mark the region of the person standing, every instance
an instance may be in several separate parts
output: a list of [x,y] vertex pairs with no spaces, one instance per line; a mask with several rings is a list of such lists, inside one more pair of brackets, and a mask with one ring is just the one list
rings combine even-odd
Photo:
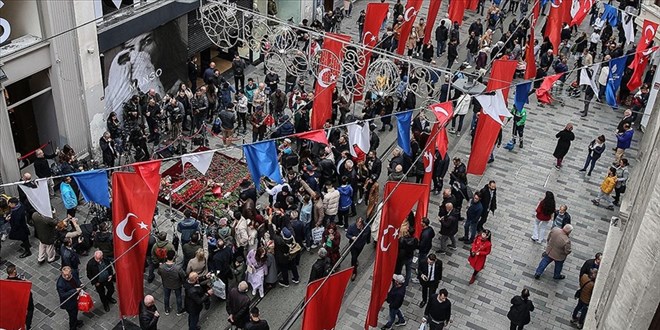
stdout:
[[54,243],[55,243],[55,229],[57,222],[54,218],[55,212],[53,208],[53,217],[45,217],[37,212],[33,213],[32,218],[34,223],[35,235],[39,241],[38,256],[37,262],[42,265],[47,260],[49,264],[60,258],[56,255]]
[[602,253],[598,252],[599,253],[596,253],[594,258],[586,260],[580,270],[579,278],[580,278],[585,274],[589,274],[592,268],[593,269],[598,269],[600,265],[602,258]]
[[204,305],[209,303],[210,296],[213,294],[212,288],[205,292],[199,282],[199,275],[195,272],[191,272],[188,277],[188,281],[184,284],[185,292],[185,308],[188,313],[188,324],[189,330],[198,330],[199,317]]
[[615,155],[615,162],[611,165],[618,166],[620,161],[623,157],[626,149],[630,148],[634,131],[629,123],[623,123],[623,129],[618,131],[616,135],[617,143]]
[[[34,311],[34,304],[32,292],[30,290],[30,294],[26,314],[25,325],[25,329],[27,330],[31,329],[32,322]],[[9,264],[6,269],[7,273],[7,280],[18,281],[27,281],[23,278],[18,276],[16,266],[12,264]],[[10,299],[12,297],[4,297]]]
[[627,181],[629,176],[628,167],[629,164],[627,158],[623,158],[619,160],[616,175],[617,173],[617,177],[614,191],[615,193],[613,204],[617,206],[619,205],[621,194],[625,193],[626,189]]
[[556,163],[555,167],[559,170],[562,166],[563,159],[570,149],[571,143],[575,138],[573,131],[572,133],[573,127],[572,123],[568,123],[563,130],[556,134],[556,138],[558,138],[557,144],[553,153],[553,155],[556,159]]
[[447,59],[448,57],[447,69],[451,69],[451,66],[452,68],[454,62],[458,56],[458,52],[457,48],[458,46],[458,42],[457,40],[452,38],[449,43],[447,51]]
[[[246,66],[245,62],[238,53],[236,53],[232,62],[232,66],[233,74],[235,82],[235,87],[236,91],[244,90],[245,85],[245,78],[244,73]],[[238,87],[240,83],[240,88]]]
[[109,304],[118,302],[111,296],[114,294],[115,290],[113,282],[113,267],[111,267],[111,261],[103,256],[103,252],[97,250],[94,254],[93,258],[88,261],[86,268],[87,277],[95,288],[99,295],[105,311],[108,312],[110,309]]
[[157,326],[160,315],[158,311],[156,306],[154,297],[150,295],[146,295],[143,301],[140,305],[140,311],[139,318],[140,326],[141,330],[157,330]]
[[466,220],[464,224],[464,236],[458,239],[466,244],[472,244],[476,236],[477,230],[477,224],[482,216],[483,210],[483,206],[480,200],[480,196],[479,192],[474,194],[469,206],[466,212]]
[[[456,243],[455,236],[458,231],[458,224],[460,215],[454,210],[452,202],[445,205],[446,211],[446,215],[442,216],[440,220],[441,226],[440,232],[441,236],[440,240],[441,242],[441,249],[437,252],[442,253],[446,253],[447,249],[456,250]],[[447,240],[451,241],[451,244],[447,245]]]
[[181,240],[181,245],[185,245],[191,241],[192,235],[194,232],[200,233],[200,222],[196,219],[192,217],[192,212],[189,210],[184,210],[184,217],[185,217],[182,221],[177,224],[177,231],[182,234],[180,238]]
[[99,141],[99,145],[101,149],[102,153],[102,157],[103,163],[106,167],[113,167],[115,164],[115,159],[117,158],[118,154],[115,144],[115,140],[113,140],[110,133],[106,131],[100,139]]
[[593,291],[598,271],[597,269],[591,269],[589,273],[581,276],[579,281],[580,289],[576,292],[576,296],[578,300],[577,304],[572,314],[571,324],[575,325],[578,329],[582,329],[588,310],[589,305]]
[[73,275],[71,267],[65,265],[61,270],[61,276],[58,277],[56,285],[60,303],[60,308],[67,311],[69,319],[69,330],[75,330],[82,326],[83,322],[78,320],[78,313],[77,298],[82,288],[79,278]]
[[514,296],[511,300],[512,305],[507,315],[508,319],[511,321],[510,330],[523,330],[524,326],[530,323],[531,319],[530,316],[530,312],[534,310],[534,305],[531,300],[528,299],[530,295],[529,290],[525,288],[522,291],[520,296]]
[[435,36],[437,45],[436,50],[436,57],[439,57],[444,53],[446,44],[448,37],[449,31],[447,26],[445,26],[445,20],[441,20],[440,24],[435,30]]
[[570,215],[567,211],[567,206],[568,205],[562,204],[559,208],[554,214],[554,220],[553,218],[552,228],[558,227],[561,228],[571,223],[571,217]]
[[247,282],[241,281],[238,285],[238,287],[232,288],[229,292],[227,300],[226,308],[228,315],[228,321],[234,326],[240,329],[244,328],[249,321],[250,317],[249,311],[250,309],[250,298],[247,296],[248,286]]
[[426,257],[424,261],[419,264],[417,272],[418,272],[418,277],[422,290],[422,300],[419,305],[421,309],[426,305],[428,297],[434,295],[442,278],[443,265],[441,260],[437,260],[436,254],[431,253]]
[[535,211],[536,215],[533,225],[533,229],[531,239],[535,242],[539,243],[543,243],[543,239],[547,230],[548,230],[552,223],[550,220],[554,218],[554,216],[556,209],[556,205],[554,195],[551,191],[546,191],[545,196],[538,204]]
[[177,307],[177,316],[180,316],[184,311],[183,307],[182,290],[183,284],[185,283],[186,277],[185,273],[179,265],[175,264],[176,252],[171,250],[167,252],[167,261],[159,266],[158,273],[160,275],[164,293],[164,297],[165,315],[169,315],[170,311],[170,298],[172,291],[174,291]]
[[516,140],[516,134],[520,138],[520,142],[519,147],[523,149],[523,139],[524,129],[526,121],[527,115],[527,111],[523,105],[522,109],[518,109],[514,106],[511,110],[511,114],[513,115],[513,121],[512,142],[515,146]]
[[67,213],[69,215],[72,217],[75,217],[78,204],[78,198],[76,194],[71,185],[72,179],[70,176],[66,176],[60,185],[61,198]]
[[268,330],[270,329],[269,325],[267,321],[260,318],[260,312],[257,306],[251,308],[250,313],[250,320],[245,326],[245,330]]
[[492,247],[491,242],[491,233],[488,229],[483,231],[481,231],[479,237],[475,239],[472,245],[468,259],[469,262],[474,271],[470,279],[469,284],[473,284],[476,279],[477,273],[484,268],[487,255],[489,255]]
[[432,243],[435,236],[435,231],[430,225],[430,220],[424,216],[421,221],[421,225],[422,229],[420,235],[418,249],[418,269],[426,260],[427,255],[428,255],[432,248]]
[[441,330],[450,324],[451,316],[451,303],[448,297],[448,291],[444,288],[439,290],[439,293],[431,295],[430,300],[424,312],[422,322],[428,323],[429,330]]
[[606,149],[605,144],[605,140],[606,140],[604,135],[600,135],[600,136],[593,140],[591,142],[588,147],[588,154],[583,168],[578,171],[583,172],[587,170],[587,167],[589,167],[589,171],[587,172],[587,176],[591,176],[591,174],[595,166],[596,161],[600,158],[602,154]]
[[21,241],[21,248],[23,248],[23,253],[18,257],[22,259],[31,256],[32,254],[30,250],[31,246],[29,238],[30,232],[26,219],[27,215],[25,206],[15,197],[11,197],[8,201],[8,205],[11,210],[6,219],[10,224],[10,228],[8,236],[9,239],[14,240]]
[[357,271],[359,263],[358,258],[364,247],[368,243],[369,239],[369,230],[364,230],[365,226],[364,221],[362,217],[358,217],[355,223],[349,226],[346,232],[346,235],[349,241],[351,256],[351,265],[353,268],[353,273],[350,280],[354,281],[357,275]]
[[387,295],[386,301],[388,302],[389,306],[389,317],[388,321],[380,330],[387,330],[391,329],[393,325],[398,327],[401,326],[405,326],[407,323],[405,319],[403,314],[400,309],[404,303],[406,289],[404,276],[399,274],[393,274],[393,282],[392,286]]
[[561,280],[565,278],[565,275],[561,274],[564,262],[566,258],[572,251],[569,236],[573,229],[573,226],[569,224],[561,228],[555,228],[551,230],[548,236],[547,246],[542,258],[535,272],[534,278],[538,280],[546,268],[551,262],[555,263],[554,275],[553,278]]
[[496,184],[494,180],[490,180],[488,184],[483,187],[479,192],[482,205],[482,212],[481,217],[477,225],[477,231],[483,231],[484,229],[483,225],[487,222],[488,214],[490,212],[494,213],[497,208],[497,197]]
[[345,176],[342,176],[341,181],[342,184],[337,189],[340,195],[338,207],[338,227],[343,228],[348,227],[349,223],[349,215],[353,201],[352,197],[353,195],[353,188],[350,183],[349,178]]
[[616,169],[612,168],[609,168],[608,173],[606,177],[600,185],[600,189],[598,195],[595,199],[591,200],[594,205],[599,206],[601,201],[605,201],[608,204],[606,208],[609,210],[614,210],[614,205],[610,199],[610,196],[616,185],[617,179],[616,173]]

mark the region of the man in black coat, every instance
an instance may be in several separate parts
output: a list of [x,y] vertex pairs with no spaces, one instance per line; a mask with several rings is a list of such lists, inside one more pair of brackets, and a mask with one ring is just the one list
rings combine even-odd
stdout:
[[212,272],[216,272],[217,276],[225,283],[227,283],[230,273],[230,266],[232,259],[232,252],[231,248],[226,246],[226,244],[223,239],[219,238],[217,241],[217,248],[214,253],[208,268]]
[[596,254],[594,259],[590,259],[586,260],[580,270],[579,278],[582,278],[582,275],[586,274],[590,274],[590,273],[592,269],[598,269],[600,265],[602,257],[602,253],[598,252]]
[[194,329],[198,328],[200,314],[205,305],[209,303],[210,296],[213,294],[212,288],[205,292],[199,283],[199,275],[195,272],[191,272],[186,283],[184,283],[185,295],[185,308],[188,313],[188,323],[189,329]]
[[29,239],[30,232],[26,220],[26,209],[24,205],[20,203],[18,198],[13,197],[8,200],[8,206],[12,209],[8,220],[11,227],[8,235],[8,239],[21,241],[21,246],[24,251],[18,258],[25,258],[32,255],[30,250],[31,246]]
[[78,312],[77,297],[81,289],[81,283],[77,276],[74,276],[70,267],[64,266],[61,271],[61,276],[58,277],[56,285],[60,303],[60,308],[67,311],[69,318],[69,330],[75,330],[80,327],[82,327],[82,321],[78,321]]
[[451,318],[451,303],[448,298],[448,291],[445,289],[441,289],[438,294],[433,294],[430,298],[429,302],[424,312],[424,320],[428,322],[429,330],[439,330],[443,329],[445,325],[448,325]]
[[421,225],[422,229],[420,235],[418,247],[418,270],[420,264],[424,262],[428,254],[432,248],[432,241],[435,236],[435,231],[430,225],[430,220],[424,216],[421,221]]
[[418,240],[414,235],[414,227],[409,227],[407,234],[405,231],[399,240],[399,252],[397,257],[397,261],[395,269],[395,274],[402,274],[403,267],[406,266],[405,285],[407,286],[412,276],[412,260],[414,255],[414,251],[418,248],[419,244]]
[[115,290],[113,282],[113,267],[111,267],[111,261],[103,256],[103,252],[99,250],[94,253],[94,257],[88,261],[86,268],[87,276],[91,283],[95,288],[99,295],[105,311],[107,312],[110,310],[109,303],[116,303],[116,300],[111,296],[114,294]]
[[440,24],[435,30],[435,36],[437,44],[436,51],[436,56],[439,57],[443,54],[445,49],[446,43],[448,39],[449,31],[447,27],[445,25],[445,20],[441,20]]
[[[455,236],[458,230],[459,215],[453,207],[453,203],[447,203],[445,206],[446,210],[446,214],[440,218],[441,228],[440,232],[441,236],[441,249],[436,252],[440,253],[445,253],[448,248],[452,250],[456,250],[456,241]],[[451,245],[447,245],[447,240],[451,241]]]
[[375,150],[371,150],[368,154],[366,160],[366,165],[369,171],[369,173],[373,180],[377,180],[381,173],[382,169],[382,162],[377,156],[377,151]]
[[451,190],[452,189],[447,188],[441,193],[443,194],[443,198],[442,203],[439,207],[438,215],[439,217],[443,217],[448,214],[447,205],[447,204],[451,203],[453,207],[456,202],[456,198],[452,195]]
[[[26,326],[26,330],[31,328],[34,311],[34,305],[32,291],[30,291],[29,302],[28,302],[26,318],[25,322]],[[7,280],[20,281],[25,281],[25,279],[19,277],[17,273],[16,266],[12,264],[9,264],[6,269],[7,273]],[[4,298],[9,298],[8,296]]]
[[[387,295],[386,301],[388,302],[389,306],[389,319],[385,326],[380,329],[391,329],[392,326],[405,326],[407,323],[400,309],[403,304],[406,290],[405,279],[402,275],[396,273],[393,277],[393,284]],[[399,319],[395,322],[395,318]]]
[[[54,154],[46,155],[42,149],[37,149],[35,153],[36,158],[34,162],[35,174],[40,178],[48,178],[54,175],[50,167],[48,160],[55,158],[59,151],[60,148],[56,149]],[[54,195],[54,183],[52,179],[49,179],[48,182],[49,194],[52,198]]]
[[250,309],[250,298],[247,296],[248,286],[247,282],[241,281],[236,288],[232,288],[228,295],[226,307],[228,315],[228,321],[234,326],[240,329],[244,328],[250,317],[249,311]]
[[440,194],[443,186],[443,181],[446,174],[448,170],[449,164],[449,157],[446,153],[444,159],[437,150],[435,155],[435,159],[433,170],[433,192],[436,196]]
[[318,254],[318,258],[312,266],[310,274],[309,282],[312,282],[321,278],[325,277],[329,272],[332,267],[331,261],[327,256],[327,250],[324,248],[320,248],[317,253]]
[[483,231],[484,227],[483,226],[486,222],[488,217],[488,213],[490,212],[494,213],[497,207],[496,190],[496,184],[494,180],[492,180],[480,190],[481,201],[483,208],[482,215],[480,220],[477,225],[477,231]]
[[417,271],[420,284],[422,288],[422,300],[419,305],[421,309],[426,305],[428,296],[434,294],[438,287],[439,282],[442,278],[442,261],[438,260],[435,254],[431,253],[424,261],[420,263]]
[[143,330],[157,330],[157,325],[160,315],[155,304],[155,300],[153,296],[147,294],[140,306],[140,312],[139,316],[140,328]]

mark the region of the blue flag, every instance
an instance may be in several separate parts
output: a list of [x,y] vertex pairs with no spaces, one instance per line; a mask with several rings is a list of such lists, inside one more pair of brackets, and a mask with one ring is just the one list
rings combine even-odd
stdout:
[[525,104],[529,103],[529,99],[528,94],[531,89],[532,83],[531,81],[529,82],[519,84],[516,86],[515,97],[514,105],[517,110],[522,110]]
[[608,4],[605,4],[603,13],[601,17],[601,20],[607,20],[612,27],[616,27],[618,23],[618,10],[614,7]]
[[622,78],[625,68],[627,56],[620,57],[610,60],[609,65],[609,73],[606,88],[606,100],[609,105],[616,108],[618,106],[616,99],[616,93],[621,83]]
[[70,174],[75,180],[85,200],[89,202],[93,202],[106,207],[110,207],[109,190],[108,177],[106,171],[95,170],[91,171],[88,171]]
[[397,123],[397,133],[398,131],[397,140],[398,144],[407,155],[412,156],[411,144],[410,131],[412,116],[412,111],[396,113]]
[[256,189],[260,189],[260,179],[265,176],[278,183],[282,183],[277,154],[277,149],[274,141],[264,141],[243,146],[244,153],[249,171],[255,184]]

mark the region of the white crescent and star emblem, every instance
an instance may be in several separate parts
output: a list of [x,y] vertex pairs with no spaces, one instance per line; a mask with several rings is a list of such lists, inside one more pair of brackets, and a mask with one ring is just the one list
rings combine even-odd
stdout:
[[[371,31],[368,31],[364,33],[363,44],[368,45],[369,45],[376,41],[376,38]],[[367,37],[370,35],[372,37]]]
[[[654,27],[651,25],[647,25],[644,29],[643,34],[645,41],[645,42],[647,45],[652,41],[654,37],[656,32]],[[648,35],[647,33],[648,31]]]
[[[555,8],[559,8],[563,1],[564,0],[554,0],[556,1],[551,1],[551,6]],[[557,4],[554,3],[556,2]]]
[[[332,70],[329,68],[325,68],[321,70],[318,75],[318,83],[321,87],[326,88],[328,88],[331,83],[332,85],[332,82],[333,81],[329,82],[324,79],[324,75],[326,72],[330,72]],[[332,76],[331,75],[331,80],[332,80]]]
[[429,173],[432,172],[433,159],[433,155],[429,151],[425,151],[424,154],[424,162],[426,166],[425,167],[425,173]]
[[[133,229],[130,234],[131,235],[126,235],[125,230],[126,225],[127,225],[130,218],[133,217],[137,218],[137,215],[136,215],[132,213],[128,213],[124,219],[118,224],[115,230],[115,232],[118,238],[123,241],[128,242],[132,240],[133,239],[133,235],[136,229]],[[148,225],[146,225],[143,221],[139,221],[138,226],[143,230],[148,230]]]
[[449,116],[448,112],[443,108],[438,106],[436,107],[435,107],[432,109],[436,112],[439,112],[443,114],[448,117],[449,117]]
[[414,7],[409,7],[405,12],[404,16],[404,20],[407,22],[416,17],[417,12]]
[[389,226],[383,230],[383,233],[380,240],[380,247],[382,252],[387,252],[391,244],[391,240],[388,240],[388,243],[385,247],[384,242],[385,244],[385,239],[388,235],[388,231],[389,232],[391,227],[394,231],[392,235],[392,239],[397,239],[400,230],[391,225],[387,225]]

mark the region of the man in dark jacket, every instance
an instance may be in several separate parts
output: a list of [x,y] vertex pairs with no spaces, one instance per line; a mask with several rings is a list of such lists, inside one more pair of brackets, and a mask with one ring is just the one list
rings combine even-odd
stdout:
[[443,329],[445,325],[448,325],[451,318],[451,303],[448,298],[448,291],[445,289],[441,289],[438,294],[431,295],[429,302],[425,309],[423,321],[427,322],[430,330],[439,330]]
[[481,217],[483,212],[483,206],[480,200],[480,193],[475,193],[471,201],[466,213],[466,220],[464,226],[464,236],[458,239],[461,241],[463,241],[467,244],[471,244],[474,239],[476,235],[477,229],[477,224]]
[[[25,319],[26,330],[31,328],[34,311],[34,305],[32,291],[30,291],[30,294],[27,308],[26,321]],[[12,264],[9,264],[6,269],[7,273],[7,280],[18,281],[26,281],[26,280],[18,276],[16,266]],[[10,297],[5,297],[6,299],[9,298],[10,300]]]
[[586,260],[582,267],[581,266],[579,277],[580,279],[585,274],[590,274],[591,269],[598,269],[600,265],[602,257],[602,253],[598,252],[596,254],[594,259],[590,259]]
[[370,230],[362,230],[365,228],[365,224],[363,218],[359,217],[354,224],[350,225],[347,230],[346,235],[349,241],[349,244],[353,244],[350,249],[351,253],[351,266],[353,266],[353,273],[350,280],[354,281],[357,275],[358,262],[358,258],[365,245],[368,243],[370,236]]
[[[445,253],[448,248],[452,250],[456,250],[456,244],[455,235],[458,231],[458,227],[459,215],[454,209],[452,203],[445,204],[446,214],[440,218],[441,228],[440,232],[441,236],[441,249],[436,252],[441,253]],[[447,245],[447,240],[451,241],[451,245]]]
[[530,312],[534,311],[534,307],[533,303],[529,299],[530,294],[528,289],[523,289],[520,296],[516,296],[511,299],[511,303],[512,305],[507,315],[508,319],[511,321],[511,325],[510,329],[515,329],[522,330],[524,325],[530,324]]
[[414,227],[409,227],[407,234],[405,231],[402,236],[399,240],[399,251],[396,265],[395,270],[395,274],[401,274],[404,266],[406,267],[405,284],[407,286],[412,276],[412,260],[414,255],[414,251],[418,248],[419,244],[418,239],[414,237]]
[[225,283],[227,283],[229,277],[230,271],[229,267],[231,263],[232,257],[232,251],[230,247],[227,247],[225,241],[220,238],[217,241],[217,248],[214,253],[208,268],[212,272],[216,272],[217,276]]
[[430,220],[426,217],[421,220],[421,226],[422,228],[419,241],[418,250],[418,270],[420,265],[424,262],[428,254],[432,248],[432,241],[435,236],[435,231],[430,225]]
[[191,272],[188,277],[188,279],[184,285],[185,293],[185,308],[188,313],[188,323],[189,329],[197,329],[199,321],[200,314],[205,305],[209,303],[210,296],[213,294],[212,288],[205,292],[199,283],[199,275],[195,272]]
[[79,272],[78,268],[80,264],[80,260],[78,255],[73,248],[73,244],[72,239],[67,237],[68,238],[64,238],[62,246],[60,251],[61,259],[61,266],[68,266],[71,268],[73,275],[77,278],[79,278]]
[[248,286],[247,282],[241,281],[236,288],[232,288],[229,293],[226,306],[227,313],[229,314],[228,321],[234,326],[240,329],[244,328],[250,317],[249,311],[250,309],[250,298],[247,296]]
[[53,218],[55,213],[53,209],[53,217],[45,217],[37,212],[33,213],[32,217],[35,229],[35,235],[38,239],[40,243],[39,244],[38,263],[41,264],[47,261],[51,263],[60,257],[56,256],[54,242],[55,244],[55,227],[58,221]]
[[481,202],[483,207],[481,218],[477,225],[477,231],[483,231],[484,227],[483,226],[486,222],[488,217],[488,213],[490,212],[494,213],[497,207],[496,190],[496,184],[494,180],[490,180],[488,184],[483,187],[480,191]]
[[446,43],[448,39],[449,30],[448,29],[445,25],[445,21],[441,19],[440,25],[436,28],[435,32],[435,36],[437,44],[436,51],[436,56],[439,57],[444,53],[445,49]]
[[446,188],[442,193],[443,198],[442,203],[439,207],[438,215],[439,217],[443,217],[448,214],[447,208],[446,205],[450,203],[453,205],[456,203],[456,198],[452,195],[451,190],[452,189]]
[[250,311],[250,320],[247,324],[246,323],[245,330],[269,330],[270,328],[267,321],[260,318],[260,313],[259,309],[255,306]]
[[[396,274],[393,277],[393,284],[387,295],[386,301],[388,302],[389,306],[389,319],[385,326],[380,329],[384,330],[391,329],[392,326],[405,326],[407,323],[400,309],[403,304],[405,296],[406,288],[405,283],[405,279],[402,275]],[[395,322],[395,318],[399,319]]]
[[113,233],[109,231],[109,226],[107,222],[103,222],[99,224],[99,230],[95,236],[93,245],[98,249],[103,252],[104,256],[112,260],[114,258],[113,239]]
[[18,258],[25,258],[32,255],[30,250],[31,246],[29,239],[30,232],[26,220],[27,215],[25,206],[21,203],[20,203],[18,198],[13,197],[8,200],[8,205],[11,209],[11,212],[9,216],[10,230],[8,235],[8,239],[21,241],[21,246],[24,251]]
[[87,277],[95,288],[99,295],[105,311],[107,312],[110,310],[109,303],[116,303],[116,301],[112,296],[115,291],[114,285],[112,280],[113,276],[113,267],[111,267],[111,261],[103,256],[103,252],[99,251],[96,251],[93,258],[88,261],[86,268]]
[[182,287],[187,278],[181,266],[175,264],[176,251],[167,251],[167,261],[159,266],[158,273],[161,277],[161,281],[164,289],[164,298],[165,314],[169,316],[170,310],[170,298],[172,291],[174,291],[177,305],[177,316],[183,314]]
[[440,194],[443,185],[443,181],[446,174],[448,170],[449,164],[449,158],[447,153],[443,159],[440,154],[440,153],[436,151],[435,156],[435,160],[433,168],[433,193],[436,195]]
[[435,254],[432,253],[420,263],[417,271],[418,273],[418,277],[422,290],[422,300],[419,305],[421,309],[426,305],[428,296],[434,294],[438,287],[440,279],[442,281],[442,261],[437,259]]
[[331,261],[327,256],[327,250],[323,247],[318,250],[317,255],[318,253],[318,258],[312,266],[310,274],[309,282],[312,282],[316,280],[324,277],[328,275],[332,267]]
[[56,285],[60,303],[60,308],[67,311],[69,318],[69,330],[76,330],[77,328],[82,327],[82,321],[77,320],[78,314],[77,297],[81,289],[81,283],[77,276],[74,276],[70,267],[64,266],[61,271],[61,276],[58,277]]
[[158,311],[156,306],[154,297],[150,295],[146,295],[143,301],[140,306],[140,312],[139,316],[140,326],[141,330],[157,330],[157,325],[160,315]]
[[[54,159],[59,152],[59,148],[55,150],[55,153],[47,155],[44,153],[42,149],[37,149],[35,153],[36,158],[34,162],[34,170],[36,175],[40,178],[48,178],[54,175],[49,164],[48,159]],[[54,195],[54,183],[52,179],[48,179],[48,183],[49,193],[52,198]]]
[[458,48],[458,41],[455,39],[451,39],[449,44],[448,47],[448,52],[447,59],[448,57],[447,69],[451,69],[452,65],[458,56],[457,46]]

